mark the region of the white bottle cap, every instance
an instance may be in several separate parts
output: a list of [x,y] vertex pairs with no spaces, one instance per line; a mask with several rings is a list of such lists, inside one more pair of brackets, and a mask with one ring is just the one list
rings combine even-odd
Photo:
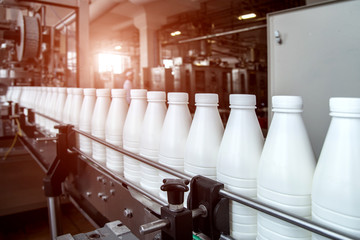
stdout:
[[210,105],[218,104],[218,94],[204,93],[197,93],[199,94],[195,94],[195,99],[196,105],[201,104],[212,104]]
[[126,90],[124,89],[112,89],[111,92],[111,96],[114,97],[125,97],[126,95]]
[[110,89],[96,89],[96,96],[99,97],[109,97],[110,95]]
[[86,88],[84,89],[83,89],[85,97],[86,96],[95,96],[96,92],[96,89],[94,88]]
[[330,107],[331,115],[334,115],[331,113],[339,113],[356,114],[360,114],[360,98],[355,98],[337,97],[333,97],[335,98],[330,98],[329,103]]
[[288,112],[302,112],[303,105],[303,101],[301,96],[273,96],[272,99],[273,111],[274,111],[283,112],[281,111]]
[[131,99],[138,98],[146,98],[147,90],[145,89],[131,89],[130,92]]
[[66,88],[62,87],[58,88],[58,93],[66,93]]
[[172,92],[168,93],[168,103],[188,103],[188,93],[180,92]]
[[256,97],[255,95],[245,94],[230,94],[229,98],[230,102],[230,108],[238,107],[245,108],[249,108],[254,109],[256,104]]
[[148,101],[166,101],[166,93],[163,91],[150,91],[148,92],[147,93],[147,97]]
[[74,88],[73,90],[73,94],[76,95],[82,95],[83,93],[83,89],[81,88]]

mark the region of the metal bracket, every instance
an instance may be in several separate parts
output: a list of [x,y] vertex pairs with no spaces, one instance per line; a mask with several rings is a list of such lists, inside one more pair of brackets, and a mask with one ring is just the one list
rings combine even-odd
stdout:
[[[57,136],[58,141],[57,142],[57,154],[56,158],[51,165],[46,175],[43,180],[45,196],[50,197],[54,197],[59,196],[62,192],[61,183],[63,182],[70,171],[75,171],[76,163],[76,158],[77,154],[67,151],[69,147],[75,141],[75,136],[72,130],[73,125],[60,125],[56,127],[59,129],[59,133]],[[74,140],[71,139],[70,136],[73,136]]]
[[206,217],[200,217],[193,219],[193,230],[196,232],[201,232],[206,235],[213,239],[219,239],[221,234],[230,235],[229,216],[229,200],[219,195],[219,190],[225,188],[223,184],[205,177],[199,175],[192,178],[190,186],[191,191],[189,195],[188,202],[188,208],[192,210],[199,208],[202,205],[206,207],[208,213]]

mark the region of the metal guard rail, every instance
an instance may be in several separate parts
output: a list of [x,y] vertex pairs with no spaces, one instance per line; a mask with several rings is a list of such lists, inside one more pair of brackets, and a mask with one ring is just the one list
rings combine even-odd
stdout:
[[[274,217],[312,232],[321,236],[336,240],[353,240],[360,239],[360,237],[351,236],[342,232],[331,229],[324,225],[317,223],[305,218],[294,215],[256,200],[237,194],[231,192],[222,188],[219,193],[219,194],[224,197],[249,207],[266,214]],[[180,178],[191,180],[191,176],[188,175],[169,168],[161,163],[156,163],[146,158],[123,149],[91,135],[74,127],[74,131],[118,152],[133,158],[160,170]],[[120,176],[113,173],[97,162],[76,148],[71,149],[76,151],[90,161],[90,163],[98,169],[105,175],[110,176],[121,183],[126,184],[137,191],[143,194],[163,206],[168,204],[153,195],[145,191],[134,184],[126,180]],[[35,112],[41,116],[49,119],[55,122],[62,123],[43,114]]]

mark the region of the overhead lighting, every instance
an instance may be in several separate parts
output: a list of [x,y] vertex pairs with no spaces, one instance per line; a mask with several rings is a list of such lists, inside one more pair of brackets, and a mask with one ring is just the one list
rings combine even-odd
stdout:
[[116,50],[121,50],[123,48],[119,45],[118,45],[113,48]]
[[250,13],[248,14],[242,15],[237,18],[240,20],[244,20],[252,18],[255,18],[256,16],[256,14],[254,13]]
[[177,36],[181,34],[181,31],[174,31],[176,32],[172,32],[170,35],[174,37],[175,36]]

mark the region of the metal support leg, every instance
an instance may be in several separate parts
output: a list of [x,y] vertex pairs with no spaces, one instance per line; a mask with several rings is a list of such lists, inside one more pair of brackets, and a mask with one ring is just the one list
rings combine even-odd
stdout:
[[49,225],[50,229],[51,239],[54,240],[58,237],[56,236],[62,235],[61,217],[60,206],[60,201],[59,197],[48,197],[47,199],[48,205],[48,209]]

